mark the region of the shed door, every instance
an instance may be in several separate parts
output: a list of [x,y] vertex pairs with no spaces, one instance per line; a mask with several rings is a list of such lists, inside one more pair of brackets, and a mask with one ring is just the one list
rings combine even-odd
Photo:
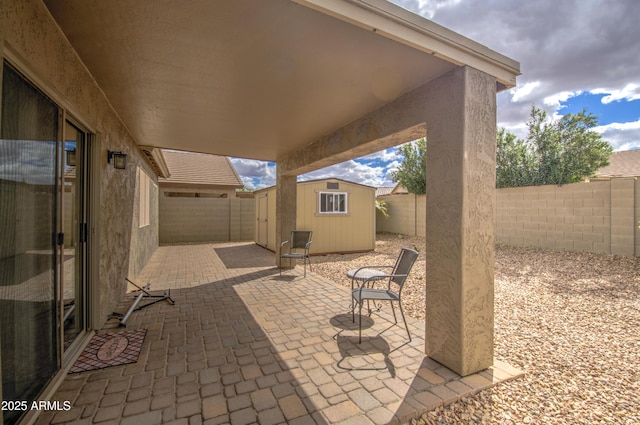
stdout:
[[257,227],[258,225],[257,238],[256,243],[266,248],[268,244],[268,198],[267,194],[260,194],[258,197],[258,206]]

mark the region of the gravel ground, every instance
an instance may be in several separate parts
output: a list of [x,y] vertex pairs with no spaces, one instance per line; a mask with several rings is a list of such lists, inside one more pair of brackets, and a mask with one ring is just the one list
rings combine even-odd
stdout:
[[[525,371],[524,377],[503,384],[424,415],[411,424],[479,423],[487,424],[640,424],[640,258],[628,258],[588,253],[578,253],[498,246],[496,250],[495,289],[495,357]],[[363,265],[392,263],[401,247],[425,247],[424,238],[379,233],[375,252],[365,254],[331,255],[313,258],[313,270],[345,286],[351,285],[344,276],[345,270]],[[421,253],[403,293],[403,306],[407,314],[420,319],[425,317],[424,283],[425,251],[420,249]]]

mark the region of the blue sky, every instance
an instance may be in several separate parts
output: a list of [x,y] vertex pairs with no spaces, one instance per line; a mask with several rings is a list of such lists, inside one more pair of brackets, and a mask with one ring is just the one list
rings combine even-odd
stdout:
[[[390,0],[398,5],[470,38],[520,62],[522,75],[518,77],[516,88],[497,94],[497,125],[523,138],[527,132],[525,127],[532,105],[543,108],[552,117],[559,117],[567,113],[576,113],[586,109],[597,116],[600,125],[595,130],[611,143],[616,151],[640,148],[640,38],[640,26],[636,23],[640,12],[640,0],[547,0],[525,1],[501,0]],[[403,159],[395,148],[299,176],[299,181],[327,177],[336,177],[372,186],[393,186],[391,174]],[[275,164],[234,158],[233,162],[248,188],[260,188],[275,184]]]

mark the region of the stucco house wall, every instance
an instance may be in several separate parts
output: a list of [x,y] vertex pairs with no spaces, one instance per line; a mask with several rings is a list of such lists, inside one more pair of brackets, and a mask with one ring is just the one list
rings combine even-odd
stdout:
[[[17,2],[2,2],[3,13],[0,17],[0,50],[3,60],[7,60],[69,115],[74,117],[96,135],[94,147],[98,148],[92,164],[95,178],[92,192],[95,217],[91,231],[93,240],[99,239],[96,252],[91,253],[97,260],[97,270],[93,275],[96,281],[90,283],[93,299],[91,303],[94,307],[93,326],[99,328],[113,310],[126,290],[125,278],[130,271],[136,272],[158,245],[157,214],[152,215],[152,225],[142,229],[136,227],[133,220],[136,198],[136,175],[138,168],[144,169],[157,186],[157,178],[124,125],[112,109],[102,91],[61,32],[42,2],[35,0],[26,0]],[[121,151],[129,156],[126,170],[117,170],[107,163],[107,150]],[[134,266],[130,268],[131,250],[135,250]]]

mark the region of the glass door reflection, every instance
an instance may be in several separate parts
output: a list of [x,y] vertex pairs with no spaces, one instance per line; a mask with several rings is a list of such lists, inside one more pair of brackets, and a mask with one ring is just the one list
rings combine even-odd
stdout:
[[67,120],[65,124],[64,158],[63,221],[63,227],[65,236],[63,265],[64,275],[62,281],[63,340],[65,352],[69,348],[79,335],[83,333],[86,327],[86,249],[87,236],[86,177],[86,169],[87,133]]

